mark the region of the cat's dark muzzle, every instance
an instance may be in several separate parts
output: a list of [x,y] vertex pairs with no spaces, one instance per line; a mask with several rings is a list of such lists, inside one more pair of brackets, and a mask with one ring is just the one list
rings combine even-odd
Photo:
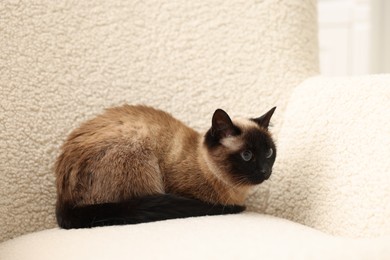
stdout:
[[262,176],[263,176],[264,180],[268,180],[270,177],[272,173],[272,170],[267,170],[269,171],[265,171],[261,172]]
[[270,177],[272,173],[272,170],[263,170],[259,172],[258,173],[251,176],[250,175],[248,179],[251,184],[256,185],[260,184],[266,180],[268,180]]
[[259,174],[263,180],[264,182],[264,180],[268,180],[270,177],[272,173],[272,167],[271,167],[268,165],[263,165],[259,170]]

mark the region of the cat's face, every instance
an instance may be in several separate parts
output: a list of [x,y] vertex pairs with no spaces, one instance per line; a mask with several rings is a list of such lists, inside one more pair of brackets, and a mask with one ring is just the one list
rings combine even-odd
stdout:
[[254,185],[259,184],[270,177],[276,156],[276,148],[268,129],[269,122],[275,109],[275,107],[259,118],[247,120],[248,119],[237,119],[232,121],[226,112],[220,109],[216,110],[213,116],[212,122],[212,126],[205,136],[205,145],[217,175],[220,177],[228,179],[236,185]]

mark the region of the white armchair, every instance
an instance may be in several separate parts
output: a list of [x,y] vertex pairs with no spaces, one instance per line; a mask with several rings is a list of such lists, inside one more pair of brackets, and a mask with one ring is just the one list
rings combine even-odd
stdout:
[[[315,0],[264,1],[185,1],[117,1],[36,2],[32,3],[12,2],[1,3],[0,72],[0,242],[0,259],[126,259],[130,258],[153,259],[226,259],[291,258],[390,259],[390,254],[390,187],[390,167],[388,158],[390,154],[390,77],[385,75],[342,79],[308,78],[318,74],[318,60]],[[56,226],[54,210],[56,191],[51,167],[67,134],[82,121],[110,106],[124,103],[143,103],[164,109],[197,129],[207,129],[213,111],[220,106],[234,116],[257,116],[273,106],[279,106],[272,123],[279,150],[273,175],[269,181],[258,188],[247,201],[250,212],[237,215],[180,219],[145,224],[62,231]]]

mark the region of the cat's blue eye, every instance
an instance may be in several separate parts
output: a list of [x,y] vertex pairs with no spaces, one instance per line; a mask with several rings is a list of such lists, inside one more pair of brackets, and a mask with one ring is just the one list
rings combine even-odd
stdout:
[[245,150],[240,153],[240,154],[243,160],[247,162],[251,160],[253,156],[252,152],[249,150]]
[[273,154],[273,149],[271,148],[267,151],[266,156],[267,159],[271,158],[271,157]]

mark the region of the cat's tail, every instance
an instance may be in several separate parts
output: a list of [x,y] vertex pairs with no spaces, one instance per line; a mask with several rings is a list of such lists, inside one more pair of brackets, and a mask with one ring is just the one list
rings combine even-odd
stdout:
[[75,228],[85,228],[99,226],[133,224],[162,220],[200,216],[213,215],[232,214],[241,212],[246,209],[244,206],[234,205],[209,204],[196,199],[187,198],[170,194],[159,194],[133,199],[125,202],[115,203],[108,203],[82,206],[78,207],[66,205],[57,205],[56,214],[58,225],[62,228],[68,229]]

